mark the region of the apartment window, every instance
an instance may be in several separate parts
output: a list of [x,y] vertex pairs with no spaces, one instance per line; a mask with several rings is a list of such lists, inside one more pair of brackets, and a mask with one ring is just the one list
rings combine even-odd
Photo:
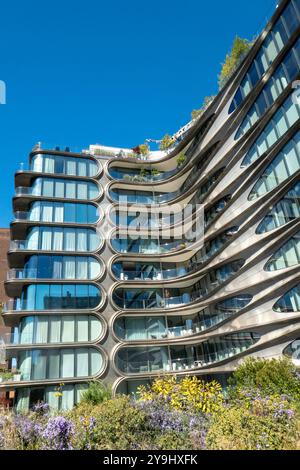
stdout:
[[267,215],[259,225],[257,229],[256,233],[261,234],[273,230],[294,220],[300,216],[300,182],[297,182],[293,188],[287,192],[287,194],[276,204],[275,204]]
[[95,308],[101,303],[101,292],[96,286],[84,284],[78,284],[74,285],[70,284],[31,284],[24,287],[22,293],[20,301],[17,305],[23,310],[39,310],[78,309],[84,309]]
[[300,284],[298,284],[289,291],[282,297],[277,301],[273,308],[275,311],[280,312],[287,312],[285,313],[294,312],[299,312],[300,310]]
[[62,348],[60,349],[36,349],[29,351],[20,352],[18,358],[18,364],[23,380],[48,380],[62,378],[68,379],[75,377],[89,377],[100,373],[104,364],[103,358],[101,352],[94,348]]
[[101,265],[98,260],[92,257],[68,256],[58,256],[34,255],[27,260],[25,264],[23,273],[24,277],[42,279],[94,279],[100,276],[101,270]]
[[267,167],[252,190],[249,196],[249,200],[255,199],[267,193],[285,181],[300,169],[300,131],[293,138],[274,159]]
[[21,319],[19,333],[14,335],[14,340],[16,344],[61,343],[85,342],[94,341],[102,334],[102,324],[98,318],[93,315],[62,315],[58,316],[54,315],[46,315],[42,316],[36,315],[34,316],[24,317]]
[[[298,40],[294,47],[287,55],[280,66],[277,69],[264,88],[248,113],[248,115],[242,123],[236,135],[235,139],[237,139],[244,135],[258,120],[275,101],[290,82],[292,82],[300,72],[300,57],[298,53],[300,45],[300,40]],[[285,133],[287,129],[281,129],[281,134]],[[276,84],[280,84],[279,88]]]
[[251,164],[261,156],[280,138],[284,135],[287,131],[300,117],[300,108],[298,104],[296,106],[292,101],[292,95],[290,95],[281,107],[275,114],[271,120],[247,153],[241,165],[243,167]]
[[95,183],[83,181],[79,181],[63,180],[44,178],[37,178],[34,183],[32,187],[32,194],[38,196],[58,198],[75,199],[80,199],[84,200],[95,199],[99,196],[99,188]]
[[67,203],[54,203],[43,201],[37,201],[30,205],[29,216],[29,220],[34,221],[64,223],[92,224],[96,223],[99,217],[97,207],[91,204]]
[[61,156],[57,156],[45,154],[37,154],[32,158],[31,165],[31,171],[38,172],[58,174],[63,174],[71,176],[93,177],[96,176],[100,169],[99,164],[95,161],[88,159],[80,157]]
[[291,36],[300,25],[300,6],[298,0],[291,0],[274,26],[267,36],[239,87],[234,97],[229,109],[229,115],[238,108],[275,60],[288,41]]
[[265,269],[267,271],[275,271],[283,269],[294,266],[300,264],[300,232],[295,235],[274,254],[270,261],[266,264]]

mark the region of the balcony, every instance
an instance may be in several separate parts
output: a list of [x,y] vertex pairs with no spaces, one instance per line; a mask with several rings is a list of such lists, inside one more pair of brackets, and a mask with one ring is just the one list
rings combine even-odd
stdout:
[[158,374],[163,373],[186,372],[190,372],[199,369],[210,368],[224,361],[228,361],[232,359],[236,356],[245,352],[259,340],[258,339],[240,345],[221,350],[217,352],[210,353],[193,356],[166,358],[168,357],[157,359],[150,359],[138,361],[124,360],[117,356],[117,365],[120,370],[126,374],[133,375],[152,373]]
[[164,329],[159,329],[151,328],[151,330],[144,329],[139,331],[138,327],[134,328],[127,328],[116,323],[116,327],[115,329],[117,336],[126,341],[161,341],[167,339],[178,339],[192,336],[199,335],[208,330],[229,319],[234,314],[232,313],[215,314],[202,321],[194,322],[190,325],[184,324],[172,327],[167,327]]
[[[187,292],[177,296],[173,296],[167,297],[166,294],[158,293],[154,291],[150,292],[148,298],[145,297],[148,291],[135,291],[137,292],[131,291],[133,294],[133,299],[127,299],[124,297],[120,297],[115,291],[113,294],[113,300],[119,308],[126,309],[142,310],[151,309],[170,309],[181,306],[187,305],[191,303],[201,299],[208,294],[208,289],[204,288],[200,290],[196,290],[190,293]],[[144,298],[137,298],[140,294]],[[131,292],[128,288],[125,292]]]
[[30,212],[20,211],[16,211],[14,214],[14,221],[18,222],[21,221],[21,222],[24,221],[30,220]]

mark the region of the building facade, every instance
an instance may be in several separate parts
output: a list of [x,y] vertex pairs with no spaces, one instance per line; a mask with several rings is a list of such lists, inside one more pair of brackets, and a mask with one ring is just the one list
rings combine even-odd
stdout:
[[[130,393],[160,374],[195,375],[208,379],[214,377],[222,382],[248,356],[270,358],[286,355],[300,361],[300,102],[297,95],[297,82],[300,78],[300,0],[283,0],[245,59],[202,115],[190,124],[171,148],[162,152],[147,152],[133,158],[132,151],[93,145],[88,150],[77,153],[67,149],[52,149],[39,145],[30,154],[29,169],[16,172],[16,192],[13,201],[15,216],[11,226],[11,244],[8,254],[9,264],[6,291],[11,300],[7,302],[3,317],[7,325],[14,328],[14,334],[6,346],[7,358],[17,373],[0,387],[16,390],[16,409],[26,409],[39,400],[46,400],[53,408],[68,408],[77,403],[89,380],[98,378],[112,384],[114,392]],[[179,237],[180,215],[187,206],[193,208],[187,223],[192,229],[194,222],[201,219],[204,231],[201,244],[187,233]],[[168,215],[169,205],[176,204],[177,212]],[[125,202],[132,205],[129,212]]]
[[[6,276],[8,269],[7,256],[7,252],[9,247],[10,239],[10,229],[1,228],[0,231],[0,308],[2,311],[2,306],[8,299],[5,290],[4,285],[6,280]],[[4,344],[4,339],[6,335],[10,334],[10,328],[6,327],[0,314],[0,369],[3,369],[5,366],[5,358],[4,349],[2,345]]]

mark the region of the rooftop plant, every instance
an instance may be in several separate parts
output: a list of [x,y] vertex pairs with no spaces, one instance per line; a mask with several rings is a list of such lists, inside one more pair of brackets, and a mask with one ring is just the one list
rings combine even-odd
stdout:
[[160,143],[160,149],[161,151],[165,151],[169,149],[169,148],[173,146],[174,142],[174,141],[170,135],[168,134],[166,134],[162,139]]
[[246,56],[253,45],[254,41],[250,41],[236,36],[233,43],[231,51],[226,55],[226,59],[222,66],[221,72],[219,76],[219,87],[220,91]]
[[211,96],[206,96],[203,101],[201,108],[193,110],[191,114],[192,119],[194,120],[200,117],[205,111],[214,99],[216,97],[213,95]]

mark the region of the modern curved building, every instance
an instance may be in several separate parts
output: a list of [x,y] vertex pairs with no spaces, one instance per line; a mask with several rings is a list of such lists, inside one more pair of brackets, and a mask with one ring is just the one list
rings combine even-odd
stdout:
[[[96,377],[112,384],[115,392],[131,393],[138,386],[162,374],[193,375],[225,381],[227,377],[246,356],[269,358],[287,355],[300,362],[300,102],[297,91],[297,82],[300,78],[300,0],[282,0],[271,20],[239,67],[201,116],[180,131],[171,148],[163,152],[151,152],[133,157],[132,150],[111,148],[95,145],[80,153],[38,146],[30,153],[29,168],[15,174],[16,193],[13,202],[15,217],[11,225],[11,245],[8,253],[9,267],[6,290],[11,300],[6,304],[3,316],[7,325],[14,328],[14,333],[6,342],[6,353],[12,367],[17,370],[10,380],[0,383],[1,388],[16,390],[16,408],[25,410],[38,400],[45,400],[55,408],[68,408],[77,403],[88,381]],[[186,234],[178,236],[182,211],[189,205],[192,209],[189,226],[201,219],[203,227],[202,244]],[[168,217],[170,203],[178,209]],[[131,205],[128,213],[124,201]]]

